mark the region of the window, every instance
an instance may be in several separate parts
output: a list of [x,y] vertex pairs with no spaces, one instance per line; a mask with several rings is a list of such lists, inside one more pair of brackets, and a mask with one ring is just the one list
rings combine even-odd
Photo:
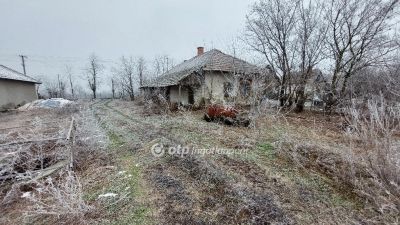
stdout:
[[242,79],[244,78],[240,79],[240,93],[242,97],[249,97],[251,89],[252,80],[250,79]]
[[229,98],[231,94],[233,87],[232,83],[228,82],[225,82],[224,85],[224,96],[225,98]]

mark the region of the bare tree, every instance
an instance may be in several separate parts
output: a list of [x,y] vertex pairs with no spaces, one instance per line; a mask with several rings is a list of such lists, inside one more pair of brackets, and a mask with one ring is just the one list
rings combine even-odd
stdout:
[[306,85],[310,78],[314,74],[315,66],[324,58],[323,56],[324,44],[327,31],[327,27],[323,19],[324,5],[319,2],[315,3],[301,1],[298,10],[298,24],[296,28],[298,37],[297,41],[298,45],[296,54],[296,58],[298,58],[300,66],[299,70],[296,91],[296,111],[301,113],[304,109],[304,105],[307,97],[305,91]]
[[[123,90],[123,92],[128,94],[131,101],[133,101],[135,97],[134,91],[135,89],[135,81],[137,80],[137,76],[135,74],[135,70],[136,68],[134,59],[131,57],[127,58],[123,56],[120,60],[120,64],[119,68],[115,69],[116,73],[116,74],[120,79],[120,83],[121,87]],[[143,66],[144,68],[144,63]]]
[[143,86],[143,81],[144,81],[143,79],[144,73],[146,69],[146,62],[144,58],[143,57],[139,57],[141,58],[138,58],[137,63],[137,68],[139,79],[139,87]]
[[111,84],[112,96],[113,100],[115,97],[115,93],[116,91],[114,78],[111,79]]
[[91,90],[93,94],[93,98],[96,99],[96,93],[99,83],[99,78],[100,74],[104,68],[97,56],[94,54],[92,54],[89,59],[89,64],[87,68],[86,69],[86,76],[88,83],[89,87]]
[[45,89],[49,98],[60,98],[64,97],[65,93],[65,86],[66,88],[65,82],[61,80],[60,76],[58,75],[56,80],[54,79],[46,79],[43,86]]
[[58,92],[59,90],[58,83],[53,81],[49,81],[49,80],[45,83],[46,89],[46,91],[49,98],[55,98],[59,97],[59,92]]
[[60,75],[58,74],[57,78],[58,94],[59,97],[64,98],[65,96],[66,84],[61,78],[60,80]]
[[287,101],[291,106],[292,98],[292,94],[291,75],[293,68],[295,49],[294,41],[296,37],[296,31],[295,27],[296,23],[296,9],[299,5],[299,1],[281,0],[261,0],[254,4],[251,12],[247,17],[246,41],[253,50],[262,54],[265,58],[268,65],[271,69],[271,72],[280,84],[279,97],[280,103],[282,107]]
[[163,74],[169,70],[174,66],[174,60],[167,55],[164,55],[160,56],[156,56],[154,60],[154,74],[157,76]]
[[73,82],[73,76],[72,67],[68,65],[66,67],[66,72],[70,86],[71,95],[72,99],[75,99],[75,94]]
[[89,98],[90,94],[91,93],[88,93],[86,88],[83,88],[83,87],[79,85],[75,85],[74,89],[75,95],[78,98]]
[[330,94],[327,103],[328,109],[337,104],[340,98],[343,99],[348,85],[349,78],[363,68],[376,65],[383,63],[393,50],[397,47],[394,42],[390,37],[390,30],[393,25],[392,16],[396,13],[395,10],[398,6],[400,0],[392,0],[388,1],[380,0],[333,0],[327,12],[327,18],[329,22],[329,31],[327,40],[330,48],[330,56],[333,62],[333,66],[332,79],[330,85]]
[[400,75],[399,77],[400,71],[400,62],[398,62],[394,65],[389,67],[388,65],[387,68],[387,69],[383,71],[383,73],[381,77],[385,84],[385,87],[387,90],[394,98],[399,99],[400,97]]
[[378,98],[383,97],[388,103],[397,102],[400,96],[400,62],[396,62],[398,59],[392,64],[386,64],[385,66],[375,67],[368,67],[360,70],[355,73],[349,80],[348,91],[347,89],[346,94],[353,98],[358,98],[362,97],[364,101],[365,105],[369,99],[374,99]]

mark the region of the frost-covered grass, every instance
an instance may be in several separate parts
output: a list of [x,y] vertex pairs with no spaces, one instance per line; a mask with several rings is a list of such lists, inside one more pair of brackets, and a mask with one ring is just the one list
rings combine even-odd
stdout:
[[43,180],[36,181],[34,184],[34,191],[30,192],[33,193],[25,196],[29,203],[24,213],[27,220],[31,220],[30,217],[47,216],[62,218],[70,222],[79,223],[86,223],[85,214],[94,209],[86,203],[83,198],[83,189],[80,181],[76,174],[71,171],[60,173],[58,181],[53,179],[54,178],[49,177]]
[[[276,115],[272,118],[258,117],[254,129],[231,127],[203,121],[201,112],[186,112],[167,115],[149,115],[142,117],[140,107],[128,102],[111,101],[103,108],[111,115],[111,119],[116,125],[114,130],[122,129],[120,137],[126,137],[133,134],[141,140],[141,147],[144,148],[137,153],[138,160],[145,162],[147,168],[160,162],[149,156],[149,145],[167,138],[166,143],[173,144],[187,144],[200,147],[249,148],[249,154],[243,155],[235,155],[227,157],[215,156],[206,156],[203,161],[208,163],[199,167],[205,167],[209,164],[217,166],[224,173],[236,181],[236,185],[242,185],[250,188],[254,185],[263,185],[262,191],[272,192],[278,202],[291,202],[282,205],[283,209],[292,215],[295,220],[301,224],[309,224],[316,220],[334,220],[339,223],[344,222],[350,222],[355,220],[354,215],[360,215],[358,201],[336,190],[329,179],[317,173],[305,173],[297,169],[281,158],[282,154],[278,154],[279,144],[288,134],[308,135],[304,131],[310,128],[299,124],[292,124],[283,118],[279,121]],[[204,194],[192,183],[187,180],[187,171],[181,171],[180,166],[170,165],[168,158],[162,160],[161,165],[167,166],[169,177],[182,181],[188,194],[195,196],[195,204],[199,204],[196,199]],[[306,138],[311,139],[323,134],[314,129],[311,135]],[[328,142],[335,143],[331,138],[326,138]],[[119,126],[122,120],[126,122],[123,126]],[[304,208],[304,201],[307,201],[308,207]],[[198,211],[199,216],[206,212]],[[206,182],[204,188],[208,187]],[[342,215],[337,217],[331,215]]]
[[99,221],[102,224],[150,224],[151,220],[147,217],[150,211],[149,206],[143,204],[144,192],[141,181],[142,172],[137,162],[131,153],[130,144],[139,140],[136,135],[128,133],[125,126],[121,126],[113,117],[121,117],[122,115],[111,111],[106,102],[103,104],[98,104],[94,109],[94,113],[103,113],[97,116],[100,124],[107,134],[110,141],[108,148],[113,157],[114,163],[117,169],[107,176],[103,182],[100,182],[98,186],[91,189],[85,197],[90,201],[100,200],[100,205],[104,214]]
[[[302,118],[289,114],[285,116],[273,113],[254,118],[251,128],[231,127],[215,123],[208,123],[202,120],[202,112],[178,112],[160,115],[143,114],[143,107],[131,102],[115,101],[108,100],[96,102],[84,111],[80,111],[78,127],[79,138],[77,144],[81,146],[77,152],[81,160],[77,162],[78,168],[75,175],[81,186],[81,193],[76,199],[88,206],[89,212],[78,216],[85,222],[100,224],[183,224],[193,221],[208,223],[250,223],[262,218],[284,223],[312,224],[318,221],[329,221],[340,224],[362,223],[377,215],[366,208],[372,205],[362,201],[328,173],[332,167],[325,171],[314,165],[336,165],[333,155],[348,147],[344,134],[335,127],[341,121],[333,117],[328,121],[318,115],[312,115]],[[163,158],[157,158],[152,155],[150,149],[155,143],[161,143],[167,146],[184,145],[200,148],[209,148],[248,149],[247,154],[225,155],[196,155],[188,157],[167,156]],[[35,189],[21,191],[16,196],[26,201],[35,194]],[[57,183],[53,179],[54,187],[58,187],[64,183]],[[40,218],[37,223],[44,222]]]
[[[0,121],[0,128],[4,128],[1,132],[7,131],[12,138],[6,140],[14,142],[4,146],[18,150],[11,158],[11,167],[1,167],[1,169],[8,168],[14,169],[18,173],[28,174],[22,179],[5,179],[0,187],[2,193],[8,194],[0,196],[2,200],[1,204],[5,209],[3,219],[9,223],[21,224],[24,219],[30,223],[72,223],[81,224],[89,223],[92,219],[88,215],[96,211],[96,207],[84,199],[86,179],[81,179],[83,174],[90,170],[108,163],[109,158],[106,151],[109,141],[92,113],[85,103],[74,109],[62,112],[58,110],[31,110],[14,114],[10,114],[8,120],[14,120],[14,125],[10,126],[7,122]],[[75,141],[72,146],[66,139],[73,116],[76,122]],[[70,168],[71,152],[73,156],[73,168]],[[19,204],[23,204],[27,207],[18,208]],[[24,217],[15,217],[16,214],[22,214]],[[7,175],[15,173],[6,171]],[[7,121],[8,117],[1,118]]]

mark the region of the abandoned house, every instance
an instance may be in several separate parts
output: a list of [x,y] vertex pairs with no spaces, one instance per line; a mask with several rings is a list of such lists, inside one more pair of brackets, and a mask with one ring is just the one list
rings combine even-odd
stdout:
[[321,106],[323,103],[323,99],[329,91],[329,84],[331,77],[327,74],[323,74],[321,70],[317,69],[313,69],[308,76],[309,76],[306,82],[302,85],[302,73],[297,71],[291,73],[291,80],[292,84],[291,87],[294,91],[293,95],[295,99],[297,95],[296,91],[304,85],[304,92],[306,99],[305,106]]
[[38,98],[37,91],[37,85],[41,83],[32,78],[14,70],[0,64],[0,112],[8,109],[12,109],[37,99]]
[[141,87],[143,91],[146,95],[156,93],[161,94],[171,103],[176,103],[184,105],[190,105],[199,106],[205,104],[225,104],[231,102],[246,102],[246,99],[250,96],[253,79],[258,73],[257,67],[240,59],[226,54],[220,51],[215,49],[205,52],[203,47],[198,47],[196,56],[174,67],[166,73],[147,83]]

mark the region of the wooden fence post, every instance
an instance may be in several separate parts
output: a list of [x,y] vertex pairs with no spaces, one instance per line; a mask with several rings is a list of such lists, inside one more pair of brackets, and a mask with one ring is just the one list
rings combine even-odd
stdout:
[[70,125],[70,127],[68,132],[67,139],[66,139],[68,143],[70,151],[70,162],[69,166],[72,171],[74,164],[73,166],[74,155],[73,148],[75,140],[75,133],[76,129],[75,120],[73,116]]

